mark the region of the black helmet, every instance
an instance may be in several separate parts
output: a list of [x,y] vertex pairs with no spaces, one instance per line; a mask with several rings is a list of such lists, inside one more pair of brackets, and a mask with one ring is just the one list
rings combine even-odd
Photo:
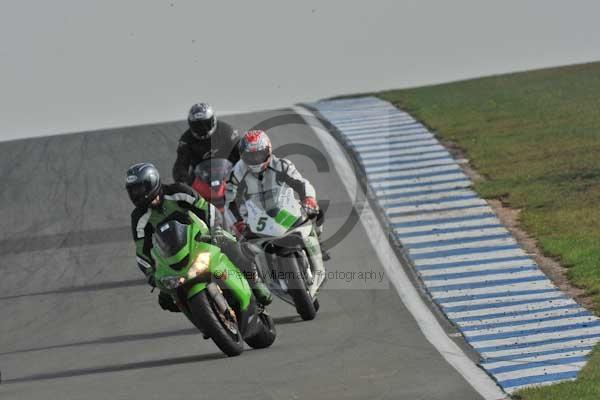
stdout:
[[126,179],[126,186],[130,199],[136,207],[147,208],[154,199],[159,195],[161,187],[160,176],[158,171],[154,165],[150,163],[139,163],[133,165],[128,169]]
[[208,103],[197,103],[192,106],[188,115],[188,122],[191,133],[198,139],[207,139],[215,132],[217,122],[213,108]]

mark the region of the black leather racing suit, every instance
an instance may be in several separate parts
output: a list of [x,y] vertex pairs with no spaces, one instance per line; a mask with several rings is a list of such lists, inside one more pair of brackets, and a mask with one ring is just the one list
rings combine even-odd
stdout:
[[239,149],[238,145],[241,138],[237,130],[225,122],[221,121],[217,121],[216,131],[207,139],[196,139],[189,129],[184,132],[179,141],[177,152],[177,158],[173,167],[173,179],[177,182],[191,183],[193,179],[192,171],[195,166],[202,161],[213,158],[225,158],[235,165],[240,158]]

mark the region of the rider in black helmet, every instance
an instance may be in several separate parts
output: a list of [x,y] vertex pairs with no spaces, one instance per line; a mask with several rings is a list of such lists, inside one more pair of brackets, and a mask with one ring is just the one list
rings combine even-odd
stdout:
[[177,158],[173,167],[173,177],[176,182],[192,183],[193,177],[191,172],[195,166],[202,161],[213,158],[226,158],[234,165],[240,158],[238,146],[240,139],[238,131],[224,121],[218,121],[214,110],[208,103],[197,103],[192,106],[188,114],[188,128],[180,138],[177,150]]
[[140,163],[133,165],[128,169],[126,179],[126,189],[133,204],[138,208],[142,208],[147,209],[159,194],[162,188],[159,173],[152,163]]
[[[132,213],[132,231],[136,247],[137,263],[139,268],[146,276],[150,284],[154,287],[154,262],[150,253],[152,246],[152,236],[157,226],[166,221],[174,219],[186,218],[188,210],[193,212],[209,226],[215,242],[233,263],[244,272],[253,291],[258,301],[265,305],[271,303],[271,296],[268,290],[258,275],[254,262],[244,255],[235,239],[221,228],[221,215],[214,207],[187,185],[182,183],[162,184],[158,171],[151,163],[140,163],[131,166],[127,171],[126,180],[126,188],[131,200],[136,207]],[[170,296],[161,292],[159,296],[159,303],[162,308],[175,312],[179,310]]]

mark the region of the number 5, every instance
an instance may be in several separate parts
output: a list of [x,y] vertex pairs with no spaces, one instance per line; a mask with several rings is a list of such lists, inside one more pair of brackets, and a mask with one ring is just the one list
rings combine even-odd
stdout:
[[257,223],[256,229],[257,227],[257,231],[261,232],[262,231],[265,229],[266,225],[267,218],[265,217],[260,217]]

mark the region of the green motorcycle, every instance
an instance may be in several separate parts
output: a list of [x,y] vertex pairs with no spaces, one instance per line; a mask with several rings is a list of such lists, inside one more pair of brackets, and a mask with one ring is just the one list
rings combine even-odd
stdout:
[[187,213],[191,223],[185,223],[175,220],[165,222],[157,226],[157,231],[153,236],[153,244],[152,255],[156,265],[155,276],[156,286],[162,291],[171,295],[178,307],[195,326],[202,332],[205,338],[210,338],[228,357],[242,354],[244,341],[253,348],[265,348],[271,345],[276,337],[275,325],[272,319],[256,302],[251,289],[244,275],[217,246],[213,245],[209,229],[205,223],[192,213]]

